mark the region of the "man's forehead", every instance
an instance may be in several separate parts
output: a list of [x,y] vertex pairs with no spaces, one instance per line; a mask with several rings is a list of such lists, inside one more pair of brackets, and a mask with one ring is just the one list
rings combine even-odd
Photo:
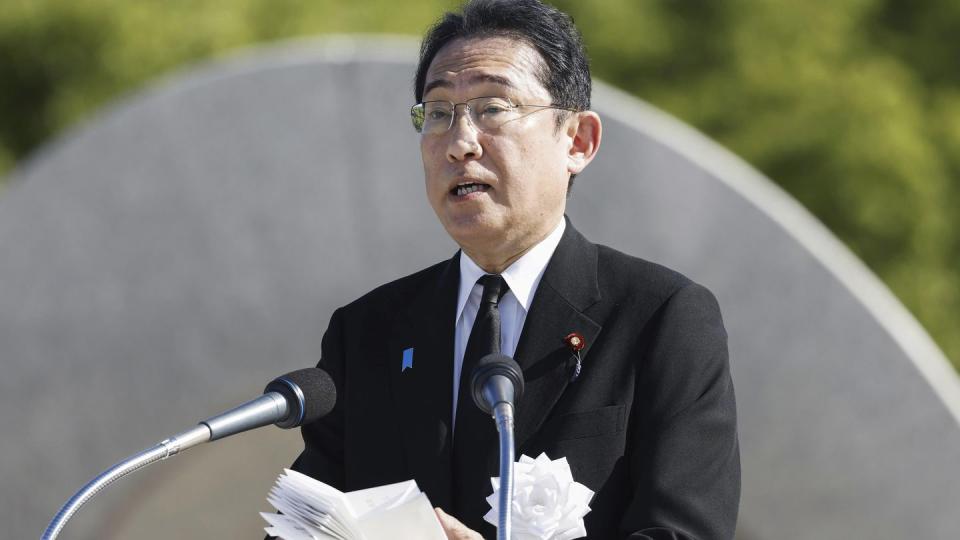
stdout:
[[449,88],[460,85],[468,86],[482,83],[497,84],[514,90],[523,90],[532,85],[541,88],[537,75],[542,71],[543,61],[539,53],[523,40],[507,37],[495,36],[486,38],[457,39],[443,46],[433,59],[427,71],[424,89],[424,94],[435,88]]
[[[498,85],[510,90],[517,90],[518,86],[508,78],[503,76],[487,73],[475,73],[471,74],[466,74],[465,78],[459,82],[471,86],[485,83]],[[424,96],[432,90],[438,88],[444,88],[453,89],[456,85],[448,79],[442,78],[428,79],[424,89]]]

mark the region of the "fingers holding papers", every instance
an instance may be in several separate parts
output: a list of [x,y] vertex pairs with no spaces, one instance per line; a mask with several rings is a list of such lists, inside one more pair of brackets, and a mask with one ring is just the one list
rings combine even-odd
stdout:
[[483,540],[482,536],[478,533],[470,529],[454,517],[445,513],[440,507],[434,509],[440,523],[449,540]]

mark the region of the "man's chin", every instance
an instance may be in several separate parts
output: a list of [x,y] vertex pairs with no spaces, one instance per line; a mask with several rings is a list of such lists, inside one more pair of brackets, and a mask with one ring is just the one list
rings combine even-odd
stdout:
[[502,245],[506,239],[506,232],[504,228],[475,216],[471,218],[451,220],[444,223],[445,231],[458,245],[467,250],[486,250],[493,246]]
[[497,232],[481,226],[469,226],[459,225],[454,227],[447,227],[446,232],[456,243],[462,247],[476,247],[484,245],[497,243],[497,238],[502,237]]

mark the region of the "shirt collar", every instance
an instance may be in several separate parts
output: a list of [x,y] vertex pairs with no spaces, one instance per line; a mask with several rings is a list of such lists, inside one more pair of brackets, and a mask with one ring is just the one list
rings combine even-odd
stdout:
[[[529,311],[532,297],[549,261],[561,239],[565,228],[566,219],[561,219],[559,223],[549,235],[534,246],[502,272],[502,276],[506,282],[511,292],[525,311]],[[487,273],[481,268],[465,253],[461,251],[460,264],[460,281],[456,316],[455,320],[459,320],[472,290],[478,279]]]

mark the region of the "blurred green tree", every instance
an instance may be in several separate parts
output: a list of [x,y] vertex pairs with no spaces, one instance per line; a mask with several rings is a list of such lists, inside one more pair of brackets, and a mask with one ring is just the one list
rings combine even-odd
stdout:
[[[960,273],[960,219],[951,210],[960,198],[960,8],[956,0],[730,0],[723,2],[707,0],[555,0],[556,5],[574,16],[584,35],[596,76],[629,91],[687,121],[746,159],[802,202],[876,271],[923,323],[956,364],[960,365]],[[458,1],[411,0],[400,5],[384,0],[140,0],[6,0],[0,23],[0,175],[49,138],[111,100],[176,67],[252,43],[329,32],[375,32],[419,34],[444,10],[454,8]]]
[[956,331],[960,310],[960,276],[953,269],[960,260],[958,221],[950,210],[958,198],[960,175],[957,135],[960,131],[960,73],[955,68],[960,57],[960,41],[947,37],[960,34],[960,4],[948,1],[864,0],[786,2],[757,0],[636,2],[627,0],[601,0],[590,3],[557,0],[556,4],[573,15],[583,31],[597,75],[686,120],[740,155],[795,196],[861,257],[916,314],[956,364],[960,358],[960,335]]

